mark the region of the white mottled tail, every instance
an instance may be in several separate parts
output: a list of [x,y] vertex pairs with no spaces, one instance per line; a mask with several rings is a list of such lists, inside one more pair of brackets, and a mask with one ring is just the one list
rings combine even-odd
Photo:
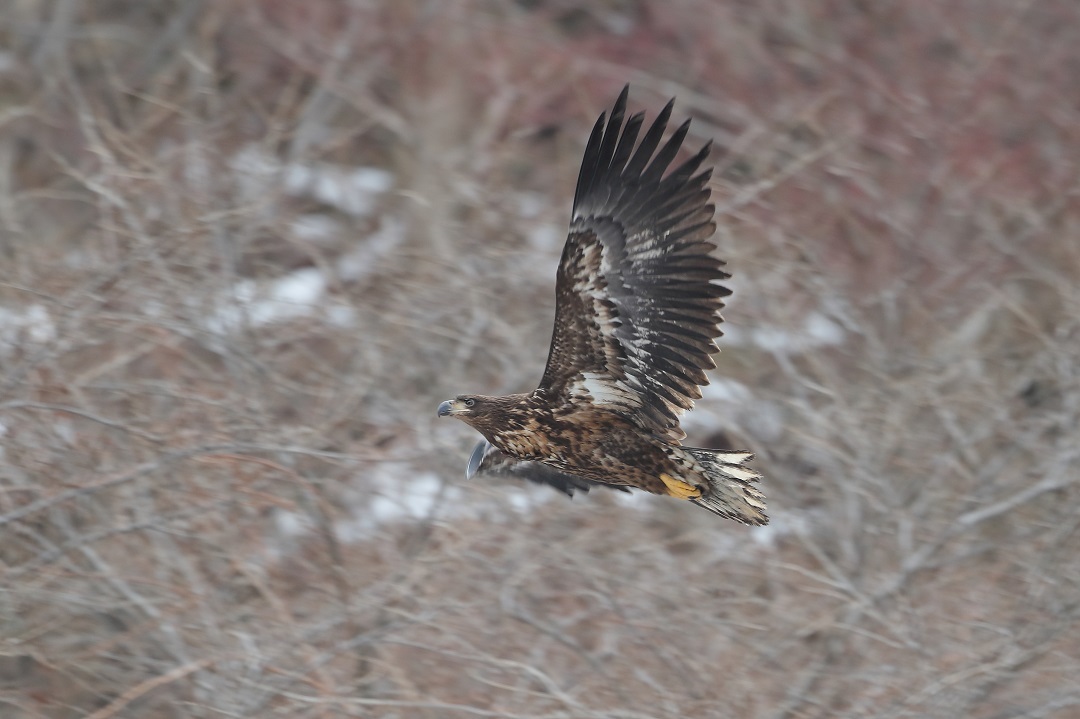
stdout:
[[707,492],[691,501],[721,516],[750,525],[767,525],[769,520],[764,512],[766,508],[765,497],[754,485],[762,477],[757,471],[742,465],[754,457],[751,452],[707,449],[684,447],[704,468],[709,487]]

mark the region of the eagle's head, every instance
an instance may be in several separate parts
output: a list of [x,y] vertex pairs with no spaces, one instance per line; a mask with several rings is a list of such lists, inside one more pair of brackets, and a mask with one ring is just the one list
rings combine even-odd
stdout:
[[438,407],[437,413],[439,417],[451,417],[461,420],[483,434],[489,439],[505,427],[520,406],[526,395],[494,396],[472,395],[460,395],[452,399],[442,402]]
[[468,422],[470,417],[474,417],[483,411],[483,397],[471,395],[462,395],[442,402],[438,407],[437,413],[439,417],[450,416]]

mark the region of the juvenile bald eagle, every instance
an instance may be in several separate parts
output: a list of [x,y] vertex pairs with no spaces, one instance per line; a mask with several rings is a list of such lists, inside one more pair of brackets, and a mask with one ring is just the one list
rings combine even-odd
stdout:
[[723,300],[731,291],[716,283],[730,276],[720,268],[725,264],[712,256],[715,206],[709,203],[711,168],[698,172],[709,153],[711,142],[665,176],[688,131],[689,119],[660,147],[674,101],[667,104],[637,145],[644,114],[638,112],[624,122],[628,88],[623,89],[606,123],[601,113],[588,140],[577,184],[570,229],[557,272],[555,325],[545,372],[535,392],[504,396],[462,395],[439,404],[438,415],[459,418],[486,437],[473,453],[468,472],[495,470],[548,484],[569,494],[600,484],[684,498],[721,516],[752,525],[766,525],[764,495],[753,486],[761,476],[746,465],[750,452],[683,447],[679,418],[701,395],[699,386],[709,383],[705,370],[713,368]]

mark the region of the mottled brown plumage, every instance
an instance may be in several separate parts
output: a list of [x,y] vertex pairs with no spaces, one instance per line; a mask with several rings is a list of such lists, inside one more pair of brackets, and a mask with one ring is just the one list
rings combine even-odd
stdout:
[[714,206],[708,203],[710,170],[698,171],[710,152],[709,144],[665,176],[688,131],[688,120],[661,146],[673,102],[667,104],[638,145],[637,140],[644,115],[635,113],[623,124],[627,94],[625,87],[607,121],[602,113],[587,144],[575,195],[573,217],[557,274],[555,324],[547,365],[539,387],[531,393],[498,397],[464,395],[440,404],[439,414],[457,417],[479,431],[489,443],[476,447],[469,471],[499,471],[547,483],[569,494],[596,484],[627,487],[688,499],[720,515],[749,524],[766,524],[764,496],[753,486],[760,476],[745,465],[750,453],[683,447],[679,418],[701,395],[699,386],[708,383],[707,370],[713,368],[724,297],[731,293],[717,282],[729,276],[713,253]]

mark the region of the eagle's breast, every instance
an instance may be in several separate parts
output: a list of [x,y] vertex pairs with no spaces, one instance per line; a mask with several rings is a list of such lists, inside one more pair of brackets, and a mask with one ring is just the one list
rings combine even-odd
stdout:
[[524,401],[509,411],[501,426],[490,439],[501,450],[520,459],[531,460],[550,459],[559,454],[559,443],[553,435],[553,425],[551,421],[551,413]]

